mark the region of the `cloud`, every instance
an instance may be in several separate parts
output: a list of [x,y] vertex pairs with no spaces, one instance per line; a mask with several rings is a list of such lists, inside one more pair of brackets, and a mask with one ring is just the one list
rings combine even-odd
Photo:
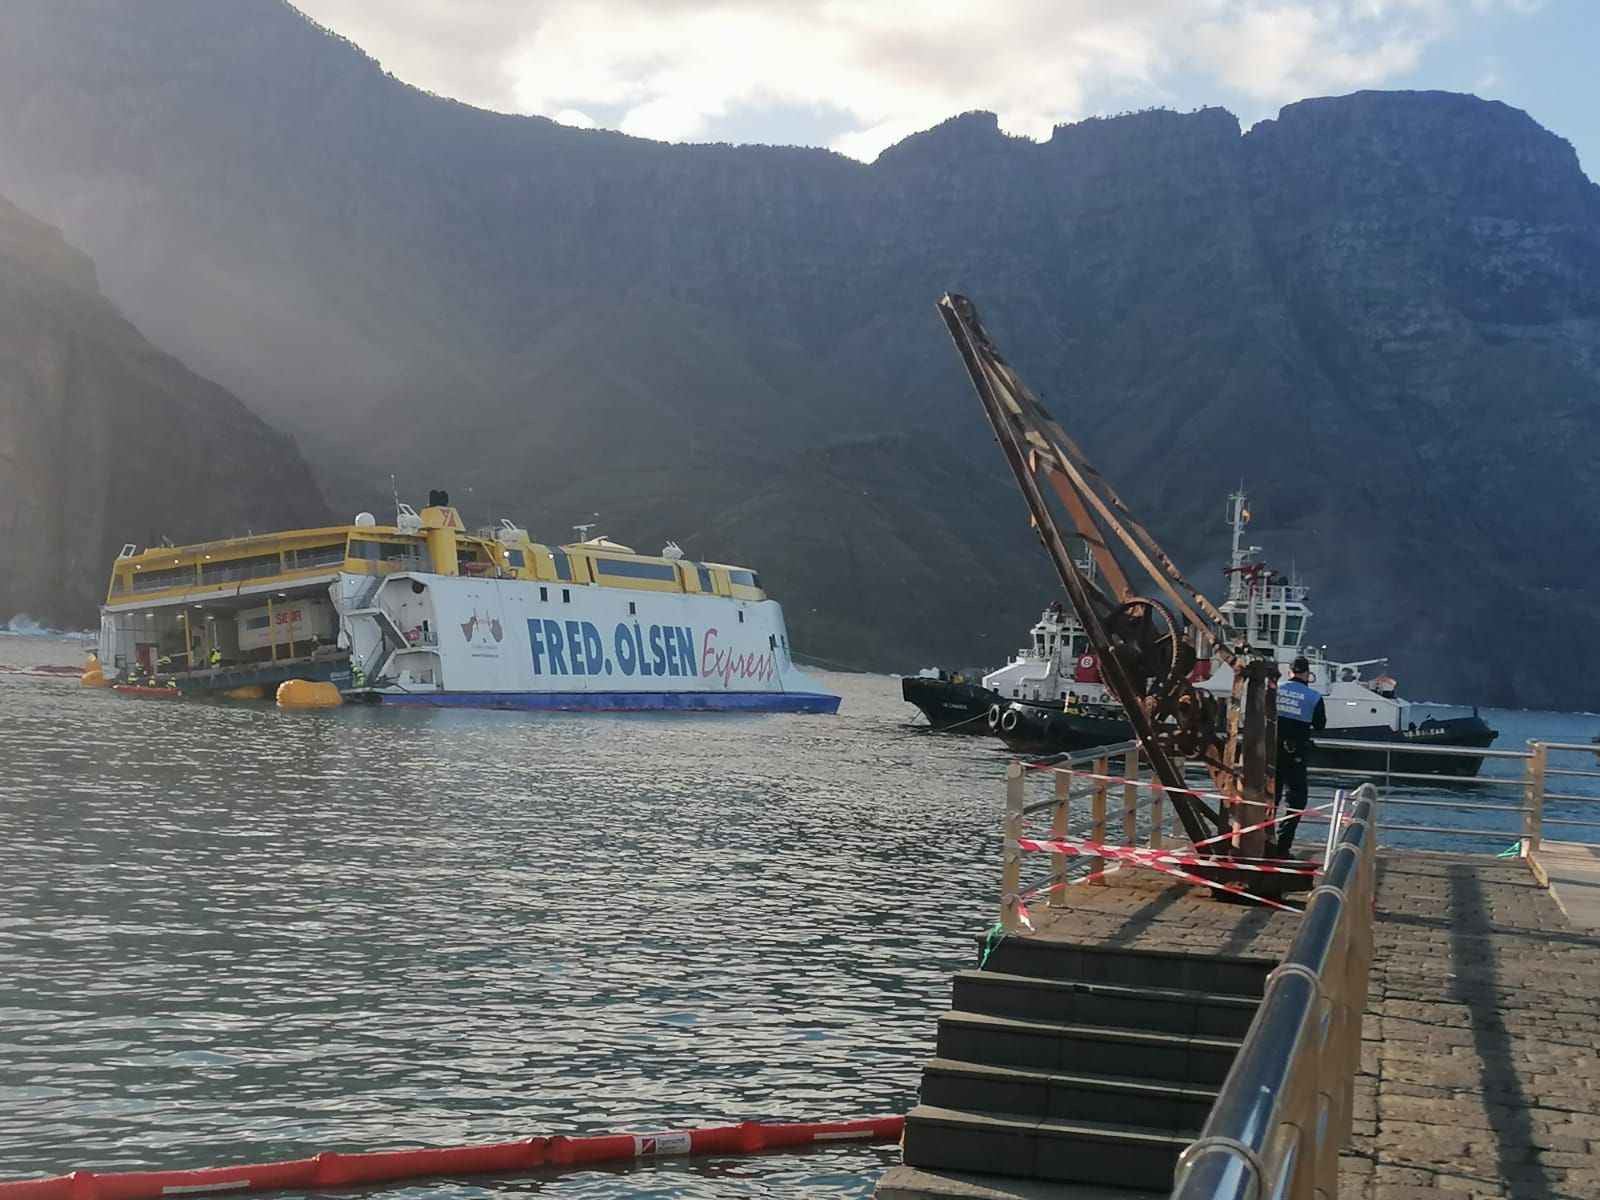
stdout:
[[[595,123],[662,140],[717,140],[720,126],[749,111],[829,112],[829,142],[843,153],[869,160],[888,144],[964,110],[991,109],[1008,132],[1043,137],[1056,124],[1103,110],[1163,103],[1181,79],[1192,91],[1197,83],[1254,117],[1306,95],[1382,85],[1413,70],[1431,45],[1492,14],[1533,12],[1540,0],[1003,0],[984,6],[955,0],[295,0],[308,15],[356,42],[407,82],[495,110],[542,114],[570,124]],[[793,126],[774,132],[774,141],[794,135]]]

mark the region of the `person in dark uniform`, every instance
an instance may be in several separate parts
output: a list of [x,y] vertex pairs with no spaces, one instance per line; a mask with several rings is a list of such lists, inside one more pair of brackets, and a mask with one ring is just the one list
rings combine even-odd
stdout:
[[[1278,685],[1277,693],[1277,756],[1275,782],[1275,799],[1280,813],[1286,808],[1300,810],[1306,808],[1308,797],[1307,765],[1312,735],[1326,728],[1326,708],[1322,697],[1310,684],[1311,675],[1308,660],[1302,656],[1293,660],[1289,678]],[[1288,858],[1300,818],[1297,813],[1280,824],[1276,850],[1277,857]]]

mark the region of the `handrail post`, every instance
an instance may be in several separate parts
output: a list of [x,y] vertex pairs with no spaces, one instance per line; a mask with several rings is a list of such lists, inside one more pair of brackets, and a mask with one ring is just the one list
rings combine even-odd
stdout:
[[[1139,789],[1134,782],[1124,784],[1123,793],[1124,808],[1123,819],[1124,844],[1131,846],[1137,845],[1137,809],[1139,797]],[[1124,778],[1131,781],[1137,779],[1140,765],[1140,750],[1136,747],[1125,754],[1123,769]]]
[[1013,934],[1021,925],[1018,909],[1020,902],[1020,849],[1018,844],[1023,832],[1025,782],[1023,768],[1017,761],[1008,765],[1006,773],[1006,797],[1004,831],[1004,846],[1002,866],[1000,925],[1005,934]]
[[[1094,760],[1092,767],[1093,773],[1101,778],[1094,779],[1091,797],[1091,840],[1104,845],[1107,829],[1107,803],[1109,786],[1105,777],[1110,774],[1110,761],[1108,756],[1102,756]],[[1110,865],[1108,859],[1096,858],[1092,870],[1101,876],[1096,882],[1103,884],[1105,880],[1103,873]]]
[[1347,801],[1347,793],[1341,789],[1336,789],[1329,817],[1329,830],[1326,838],[1322,870],[1326,871],[1331,861],[1334,850],[1338,843]]
[[1523,833],[1519,855],[1525,859],[1538,852],[1541,843],[1548,754],[1548,744],[1530,738],[1527,743],[1529,755],[1525,763]]
[[[1149,847],[1156,849],[1164,848],[1164,791],[1158,786],[1153,786],[1150,814],[1149,839]],[[1177,779],[1186,781],[1186,764],[1184,759],[1175,757],[1172,761]],[[1159,781],[1152,779],[1152,783],[1158,785]]]
[[[1070,812],[1073,777],[1070,771],[1057,769],[1054,773],[1055,802],[1052,809],[1051,838],[1057,841],[1064,840],[1070,826]],[[1051,884],[1048,904],[1052,907],[1064,907],[1066,903],[1066,879],[1068,855],[1058,853],[1051,856]]]

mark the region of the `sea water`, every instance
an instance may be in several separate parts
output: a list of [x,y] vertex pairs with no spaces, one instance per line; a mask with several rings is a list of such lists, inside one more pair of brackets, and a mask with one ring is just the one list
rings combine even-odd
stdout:
[[[422,709],[282,712],[269,705],[140,700],[45,678],[0,674],[0,831],[0,1179],[72,1170],[200,1167],[368,1149],[506,1141],[541,1134],[680,1129],[748,1120],[834,1120],[907,1111],[955,970],[974,962],[976,941],[997,913],[1004,750],[987,739],[918,732],[892,678],[826,675],[845,701],[838,716],[512,714]],[[471,1196],[527,1191],[569,1196],[867,1195],[897,1149],[844,1144],[806,1153],[659,1164],[554,1177],[396,1185],[385,1194]],[[1588,739],[1600,718],[1491,713],[1506,743],[1537,734]]]

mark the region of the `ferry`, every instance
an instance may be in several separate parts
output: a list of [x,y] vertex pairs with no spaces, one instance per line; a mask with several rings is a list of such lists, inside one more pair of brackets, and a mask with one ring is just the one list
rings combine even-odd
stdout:
[[[1236,633],[1255,646],[1270,647],[1284,676],[1297,656],[1309,659],[1313,685],[1324,697],[1327,725],[1321,739],[1386,743],[1385,750],[1360,752],[1313,744],[1312,766],[1472,776],[1481,769],[1482,757],[1405,754],[1406,747],[1434,745],[1486,749],[1498,734],[1479,716],[1417,719],[1416,706],[1396,696],[1397,681],[1386,673],[1387,659],[1342,662],[1329,661],[1325,648],[1305,643],[1310,619],[1309,588],[1297,579],[1286,578],[1256,558],[1262,548],[1243,544],[1250,511],[1243,490],[1228,497],[1232,546],[1227,568],[1228,596],[1218,607]],[[1104,685],[1080,621],[1058,603],[1051,605],[1031,631],[1032,640],[1005,665],[957,693],[929,678],[909,677],[902,684],[903,696],[924,711],[933,726],[994,733],[1019,753],[1048,754],[1122,742],[1133,736],[1121,707]],[[1226,704],[1233,686],[1232,669],[1219,659],[1204,659],[1195,665],[1194,681]]]
[[399,502],[392,526],[362,512],[352,524],[244,537],[187,546],[124,547],[115,561],[101,618],[98,671],[108,685],[147,694],[267,698],[292,680],[336,687],[338,702],[521,709],[676,710],[834,713],[840,700],[794,665],[782,611],[750,568],[688,559],[674,543],[652,556],[600,536],[557,546],[538,542],[510,521],[469,532],[445,492],[434,492],[421,512]]

